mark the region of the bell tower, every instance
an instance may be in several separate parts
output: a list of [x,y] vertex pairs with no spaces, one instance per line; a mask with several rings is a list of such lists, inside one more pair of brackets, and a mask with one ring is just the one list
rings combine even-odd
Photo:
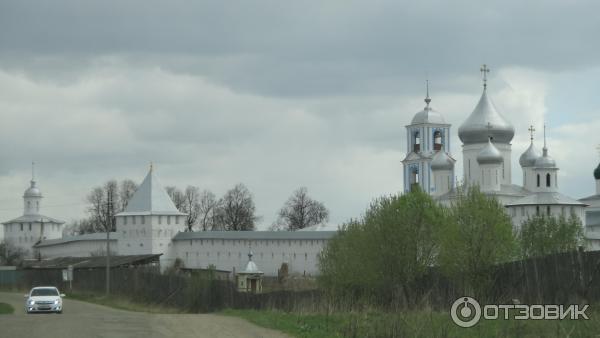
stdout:
[[[440,151],[450,152],[450,129],[451,125],[446,122],[442,115],[430,106],[431,100],[429,93],[429,84],[427,80],[426,85],[426,97],[424,101],[426,105],[423,110],[415,114],[410,124],[406,126],[406,155],[403,161],[403,173],[404,191],[407,192],[418,185],[424,191],[430,194],[434,194],[436,190],[434,178],[431,163],[435,154]],[[454,178],[454,168],[452,167],[450,177]],[[453,178],[451,184],[453,186]]]

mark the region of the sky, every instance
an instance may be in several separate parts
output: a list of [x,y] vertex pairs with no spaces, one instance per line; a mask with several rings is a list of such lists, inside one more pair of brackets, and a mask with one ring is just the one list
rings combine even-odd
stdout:
[[253,194],[262,230],[270,225],[287,198],[301,185],[330,210],[330,224],[338,224],[361,216],[374,198],[403,191],[401,159],[406,155],[406,124],[424,107],[425,81],[429,79],[432,104],[452,126],[452,155],[457,159],[456,174],[462,176],[462,155],[456,130],[476,106],[482,90],[480,65],[489,65],[488,91],[497,109],[515,125],[516,133],[512,143],[513,183],[522,183],[518,159],[529,143],[529,124],[537,129],[535,142],[541,148],[543,126],[546,122],[548,150],[559,166],[559,191],[577,199],[594,193],[593,170],[600,161],[598,151],[600,123],[598,81],[600,77],[599,2],[570,0],[552,1],[267,1],[10,1],[0,0],[0,217],[3,222],[22,214],[22,195],[31,178],[31,162],[36,161],[36,178],[44,196],[42,213],[68,221],[85,216],[87,192],[110,179],[142,181],[152,161],[163,185],[196,186],[221,195],[238,183],[244,183]]

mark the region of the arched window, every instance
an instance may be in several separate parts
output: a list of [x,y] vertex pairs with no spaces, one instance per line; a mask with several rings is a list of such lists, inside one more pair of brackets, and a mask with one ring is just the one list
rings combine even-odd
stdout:
[[547,215],[550,216],[551,212],[551,208],[548,204],[547,209]]
[[537,187],[540,187],[540,176],[541,175],[537,174]]
[[417,168],[413,168],[411,171],[410,178],[410,186],[411,190],[414,189],[415,186],[419,184],[419,175],[418,170]]
[[413,147],[413,151],[415,152],[419,152],[420,150],[420,136],[418,131],[417,130],[414,134]]
[[546,175],[546,186],[549,187],[551,186],[551,176],[548,172]]
[[433,137],[434,150],[440,150],[442,147],[442,133],[438,130],[434,132]]

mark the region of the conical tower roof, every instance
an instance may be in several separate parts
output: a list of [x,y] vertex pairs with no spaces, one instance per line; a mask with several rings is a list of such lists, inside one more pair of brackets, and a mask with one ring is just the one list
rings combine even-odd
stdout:
[[152,167],[143,181],[129,201],[125,210],[122,214],[145,214],[168,215],[186,215],[176,208],[173,202],[161,184]]

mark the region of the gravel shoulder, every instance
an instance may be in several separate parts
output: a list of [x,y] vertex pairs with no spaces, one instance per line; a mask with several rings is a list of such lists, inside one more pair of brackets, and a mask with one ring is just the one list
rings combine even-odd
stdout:
[[239,318],[210,314],[154,314],[121,310],[65,298],[63,314],[35,314],[27,315],[24,310],[24,299],[22,294],[0,292],[0,302],[9,303],[15,308],[15,314],[0,316],[0,337],[33,337],[37,336],[69,338],[92,337],[181,337],[212,338],[218,337],[229,338],[247,337],[258,338],[281,338],[289,336],[274,330],[259,327]]

